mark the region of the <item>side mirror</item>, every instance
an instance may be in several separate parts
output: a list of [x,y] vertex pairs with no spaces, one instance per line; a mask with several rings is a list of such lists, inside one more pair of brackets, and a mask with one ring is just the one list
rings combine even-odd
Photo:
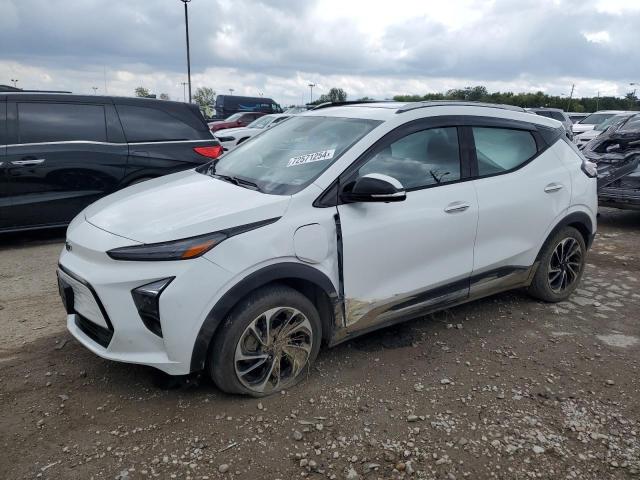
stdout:
[[388,175],[372,173],[360,177],[354,182],[346,186],[340,195],[341,199],[346,203],[367,202],[393,202],[404,201],[406,198],[406,192],[402,184],[396,179]]

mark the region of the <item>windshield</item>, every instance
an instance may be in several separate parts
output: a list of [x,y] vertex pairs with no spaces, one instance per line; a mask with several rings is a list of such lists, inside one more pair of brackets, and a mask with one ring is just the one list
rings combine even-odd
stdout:
[[599,124],[594,128],[594,130],[599,131],[603,131],[613,124],[616,124],[620,122],[629,116],[630,115],[626,115],[623,114],[619,115],[615,115],[606,120]]
[[235,121],[239,119],[242,115],[242,113],[235,113],[225,119],[225,121],[231,122],[229,121]]
[[257,119],[250,123],[247,127],[250,128],[256,128],[260,129],[264,128],[274,121],[276,117],[274,117],[270,115],[266,115]]
[[202,173],[227,177],[235,177],[246,183],[255,184],[260,191],[273,194],[290,195],[300,191],[325,170],[356,142],[382,122],[376,120],[310,116],[292,117],[274,129],[269,129],[225,155]]
[[616,114],[614,113],[593,113],[577,123],[580,123],[578,124],[595,125],[599,124]]

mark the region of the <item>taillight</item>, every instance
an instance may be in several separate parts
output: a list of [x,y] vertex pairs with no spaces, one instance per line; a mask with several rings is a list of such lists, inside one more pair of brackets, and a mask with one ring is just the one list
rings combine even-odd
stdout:
[[208,158],[215,159],[222,155],[223,151],[223,147],[220,145],[216,145],[214,146],[206,146],[194,147],[193,150],[200,155]]

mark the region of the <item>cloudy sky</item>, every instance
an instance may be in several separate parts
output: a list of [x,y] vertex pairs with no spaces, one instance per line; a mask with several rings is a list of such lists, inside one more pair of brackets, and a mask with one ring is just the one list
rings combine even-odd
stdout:
[[[398,94],[421,93],[482,84],[493,90],[530,91],[542,90],[554,94],[568,94],[572,83],[576,83],[576,95],[622,95],[634,88],[628,83],[640,81],[640,0],[270,0],[193,0],[189,5],[193,87],[210,86],[220,93],[255,95],[262,93],[285,105],[309,100],[308,82],[318,83],[314,97],[334,86],[347,90],[350,99],[366,96],[382,99]],[[186,69],[183,5],[179,0],[0,0],[0,85],[17,78],[21,88],[72,90],[76,93],[92,93],[95,86],[100,94],[131,95],[136,86],[148,87],[153,93],[168,93],[172,99],[182,100]]]

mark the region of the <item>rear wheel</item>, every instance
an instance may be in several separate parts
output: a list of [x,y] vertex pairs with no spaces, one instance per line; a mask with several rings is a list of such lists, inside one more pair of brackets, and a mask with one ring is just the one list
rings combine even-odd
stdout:
[[212,378],[219,388],[230,393],[240,393],[260,397],[291,387],[304,378],[318,353],[321,339],[321,325],[318,312],[309,299],[294,289],[284,286],[271,286],[252,293],[235,307],[221,327],[221,333],[216,335],[210,356],[209,369]]
[[586,246],[583,237],[575,228],[565,227],[554,235],[545,245],[536,274],[529,288],[529,292],[532,296],[548,302],[559,302],[567,299],[578,286],[584,271],[586,252]]

